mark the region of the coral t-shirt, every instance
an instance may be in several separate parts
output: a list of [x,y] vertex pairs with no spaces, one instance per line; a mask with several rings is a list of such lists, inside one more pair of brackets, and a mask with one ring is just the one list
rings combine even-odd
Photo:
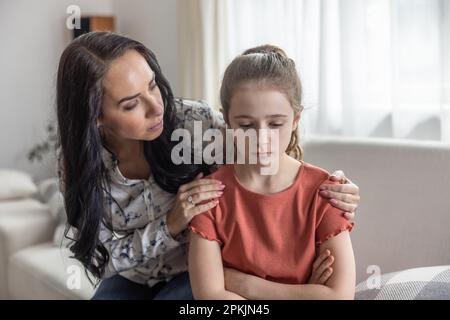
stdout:
[[345,230],[351,231],[354,225],[343,216],[343,212],[329,204],[327,200],[319,195],[319,186],[326,182],[332,184],[326,171],[302,161],[294,183],[286,189],[280,192],[266,195],[253,192],[245,188],[236,178],[233,165],[224,165],[209,177],[222,181],[226,187],[218,205],[211,210],[193,218],[189,226],[192,231],[209,240],[217,241],[220,245],[224,267],[233,268],[274,282],[290,284],[306,284],[310,276],[317,248],[321,243]]

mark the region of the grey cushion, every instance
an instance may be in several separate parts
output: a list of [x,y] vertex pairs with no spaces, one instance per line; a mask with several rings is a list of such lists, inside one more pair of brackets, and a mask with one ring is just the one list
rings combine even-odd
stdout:
[[450,266],[437,266],[433,267],[429,267],[410,269],[381,275],[378,288],[373,286],[377,283],[372,276],[366,280],[357,285],[355,297],[356,300],[450,300]]

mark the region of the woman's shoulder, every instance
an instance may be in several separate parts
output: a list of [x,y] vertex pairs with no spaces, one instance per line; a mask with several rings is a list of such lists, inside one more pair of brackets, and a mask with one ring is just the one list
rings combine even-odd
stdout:
[[221,129],[225,127],[225,125],[222,114],[209,106],[208,103],[202,100],[193,100],[177,98],[175,101],[175,113],[180,127],[189,128],[193,126],[194,121],[201,121],[203,129],[212,128]]

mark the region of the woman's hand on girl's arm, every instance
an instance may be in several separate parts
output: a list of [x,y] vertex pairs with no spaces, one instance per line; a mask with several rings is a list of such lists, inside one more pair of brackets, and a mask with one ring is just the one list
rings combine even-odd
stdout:
[[332,174],[330,179],[333,181],[340,182],[340,184],[323,184],[320,188],[320,195],[324,197],[329,199],[330,203],[335,207],[345,212],[345,217],[349,220],[353,220],[355,216],[355,212],[359,205],[360,200],[359,187],[347,178],[345,176],[344,171],[338,170]]
[[349,233],[345,231],[327,241],[320,246],[320,251],[330,250],[335,258],[334,263],[334,269],[332,274],[325,285],[321,284],[302,284],[298,285],[292,284],[284,284],[270,281],[251,275],[241,273],[235,270],[226,270],[226,286],[229,291],[234,291],[248,299],[257,300],[296,299],[300,300],[335,299],[353,299],[355,287],[355,269],[354,258]]
[[[181,186],[178,191],[173,209],[167,214],[167,226],[170,234],[174,237],[186,228],[192,218],[199,214],[207,211],[216,206],[218,202],[217,200],[222,194],[224,187],[222,183],[218,180],[208,179],[201,179],[202,174],[198,174],[195,180]],[[192,204],[188,200],[189,196],[192,200]],[[199,203],[207,200],[211,201],[204,203]]]
[[240,300],[245,298],[235,293],[226,290],[224,283],[224,269],[223,269],[221,253],[219,244],[215,241],[211,241],[203,238],[192,231],[190,234],[189,255],[189,274],[192,291],[195,299],[200,300],[217,300]]

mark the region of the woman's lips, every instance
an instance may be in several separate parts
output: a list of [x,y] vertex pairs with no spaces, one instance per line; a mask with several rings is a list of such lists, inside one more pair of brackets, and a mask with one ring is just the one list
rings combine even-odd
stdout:
[[153,132],[151,131],[155,131],[161,128],[163,124],[163,119],[161,119],[161,121],[159,123],[154,126],[149,128],[148,131]]

